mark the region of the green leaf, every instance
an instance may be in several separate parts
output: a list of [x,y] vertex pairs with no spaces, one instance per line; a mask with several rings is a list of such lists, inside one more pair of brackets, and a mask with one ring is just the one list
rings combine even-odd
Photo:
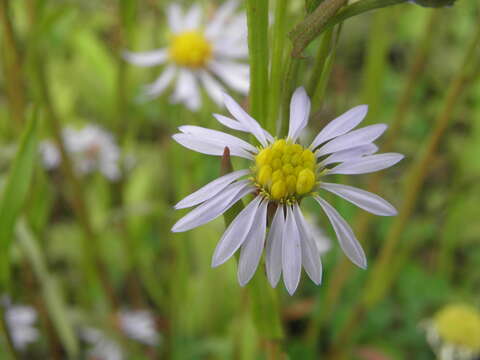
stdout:
[[16,220],[22,209],[25,203],[32,178],[34,168],[37,158],[37,111],[34,111],[22,136],[19,148],[14,160],[3,191],[3,197],[0,202],[0,290],[4,290],[8,287],[9,277],[9,252],[13,237],[13,232]]

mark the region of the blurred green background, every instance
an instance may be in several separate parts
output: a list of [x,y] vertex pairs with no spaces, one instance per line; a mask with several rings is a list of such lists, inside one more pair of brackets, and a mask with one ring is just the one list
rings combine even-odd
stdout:
[[[120,346],[124,359],[336,359],[435,359],[422,325],[447,303],[460,302],[480,306],[480,206],[480,54],[466,54],[480,24],[478,0],[460,0],[451,8],[431,9],[408,3],[357,16],[344,22],[322,96],[314,99],[312,132],[318,131],[325,123],[357,104],[367,103],[371,107],[366,122],[394,124],[379,144],[407,156],[399,165],[380,174],[339,178],[342,182],[375,190],[401,210],[399,218],[371,218],[341,199],[329,199],[354,228],[366,251],[370,265],[366,272],[352,267],[343,257],[327,219],[312,205],[310,214],[331,238],[332,247],[323,257],[325,282],[318,287],[304,277],[295,295],[290,297],[282,286],[277,287],[285,336],[280,342],[283,355],[269,353],[270,340],[257,330],[252,318],[249,292],[237,284],[235,260],[212,270],[210,266],[212,252],[225,227],[222,219],[183,234],[172,234],[169,229],[180,216],[172,206],[184,196],[220,175],[220,159],[187,151],[169,138],[180,124],[194,124],[221,129],[211,116],[212,112],[226,113],[205,96],[202,108],[196,113],[168,102],[168,95],[148,102],[139,97],[143,84],[154,81],[159,68],[136,68],[121,59],[123,49],[148,50],[163,47],[168,36],[165,14],[169,2],[161,0],[1,0],[0,145],[0,182],[4,188],[0,216],[0,234],[2,273],[2,293],[4,310],[17,303],[35,308],[39,337],[16,355],[26,359],[95,358],[82,329],[95,327]],[[36,145],[67,125],[80,129],[87,124],[95,124],[112,134],[121,151],[122,176],[113,182],[97,171],[77,178],[64,169],[46,170]],[[118,310],[149,310],[159,337],[154,346],[138,342],[118,331]],[[317,39],[305,52],[295,84],[316,87],[315,59],[320,43]],[[305,17],[304,1],[288,1],[287,22],[291,27]],[[198,1],[208,14],[219,5],[221,1]],[[0,340],[0,358],[9,358],[5,335]],[[385,250],[385,241],[393,237],[393,248]],[[381,254],[386,263],[374,262]],[[190,7],[192,1],[177,2]]]

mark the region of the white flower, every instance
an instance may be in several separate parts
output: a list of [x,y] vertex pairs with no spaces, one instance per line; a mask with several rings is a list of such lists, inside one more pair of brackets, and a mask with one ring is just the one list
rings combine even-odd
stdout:
[[15,348],[21,350],[25,349],[28,344],[36,341],[39,336],[39,331],[34,326],[37,317],[37,313],[32,307],[14,305],[8,307],[5,314],[6,322]]
[[100,330],[92,328],[85,328],[82,332],[82,337],[92,346],[88,351],[88,357],[93,359],[104,360],[122,360],[123,358],[122,351],[119,345],[114,341],[105,336]]
[[[68,127],[64,129],[62,134],[66,149],[72,158],[75,169],[78,174],[87,174],[98,170],[110,180],[117,180],[121,174],[119,165],[120,151],[111,134],[96,125],[88,125],[79,130]],[[53,169],[59,166],[61,162],[61,155],[59,150],[53,142],[49,141],[45,141],[40,144],[40,151],[42,155],[44,166],[48,169]]]
[[223,84],[244,94],[248,93],[249,83],[249,68],[247,64],[237,61],[248,58],[248,49],[246,39],[246,18],[244,14],[233,15],[238,5],[237,1],[228,1],[219,7],[212,19],[205,26],[202,21],[202,10],[198,4],[193,5],[184,15],[178,4],[172,4],[168,10],[168,23],[172,34],[168,46],[154,51],[134,53],[128,51],[123,55],[127,61],[140,66],[148,66],[165,65],[162,73],[154,82],[146,87],[145,95],[151,98],[161,95],[175,79],[176,85],[171,100],[175,103],[183,103],[192,111],[198,110],[201,105],[201,95],[199,89],[199,84],[203,87],[211,98],[218,104],[222,105]]
[[157,345],[159,341],[159,336],[155,327],[155,319],[149,311],[143,310],[138,310],[134,311],[130,310],[123,310],[119,315],[120,325],[123,331],[128,337],[148,345],[153,346]]
[[[310,99],[303,88],[298,88],[291,98],[288,138],[277,140],[265,130],[228,95],[224,95],[225,105],[234,119],[219,115],[214,115],[219,122],[232,129],[251,133],[261,145],[257,147],[237,137],[218,131],[195,126],[180,126],[180,133],[173,135],[174,140],[191,150],[212,155],[222,156],[226,147],[230,150],[230,154],[250,160],[253,164],[247,169],[235,171],[217,179],[185,198],[176,205],[177,209],[198,206],[172,226],[172,232],[186,231],[206,223],[221,215],[234,204],[248,194],[253,194],[254,198],[238,215],[227,228],[214,252],[212,266],[216,267],[225,262],[241,247],[238,269],[238,281],[243,287],[254,275],[264,248],[267,276],[272,286],[276,286],[282,273],[287,292],[293,294],[299,283],[302,265],[309,276],[316,284],[321,284],[322,270],[321,261],[299,205],[304,197],[313,197],[323,210],[334,228],[341,247],[350,260],[362,269],[367,267],[366,257],[352,230],[340,214],[316,192],[325,190],[331,192],[376,215],[391,216],[396,214],[395,207],[376,195],[354,187],[326,182],[323,177],[333,174],[357,174],[368,173],[388,168],[402,159],[403,155],[395,153],[374,154],[378,149],[373,143],[388,127],[382,123],[353,130],[366,116],[368,108],[364,105],[355,107],[331,122],[319,133],[308,148],[296,143],[299,133],[307,126],[310,110]],[[267,236],[267,208],[275,213]]]

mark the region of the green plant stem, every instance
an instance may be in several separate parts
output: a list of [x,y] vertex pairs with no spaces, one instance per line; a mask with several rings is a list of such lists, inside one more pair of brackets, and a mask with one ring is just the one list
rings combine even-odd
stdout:
[[[394,117],[386,134],[385,142],[381,145],[382,152],[389,152],[398,139],[407,119],[408,112],[411,106],[414,92],[418,84],[418,80],[424,69],[432,48],[433,39],[436,33],[435,28],[439,23],[440,13],[436,11],[432,11],[427,22],[425,29],[419,43],[413,53],[413,59],[409,68],[404,87],[401,93],[399,102],[397,104]],[[342,257],[333,270],[327,291],[325,300],[317,305],[319,310],[311,323],[307,335],[310,343],[316,343],[318,333],[320,330],[324,321],[328,322],[328,320],[333,313],[339,297],[353,267],[348,259]],[[359,241],[363,244],[365,238],[368,233],[369,226],[374,217],[370,213],[363,211],[359,211],[354,223],[354,229]],[[385,176],[386,172],[378,172],[369,176],[367,188],[368,191],[376,193],[380,185],[381,180]]]
[[320,44],[318,48],[310,80],[306,91],[310,94],[313,94],[316,88],[323,71],[325,63],[329,54],[333,35],[333,31],[330,30],[321,35]]
[[267,127],[268,91],[268,57],[269,53],[268,32],[268,0],[246,0],[248,31],[248,41],[250,65],[250,96],[251,114],[263,127]]
[[276,125],[279,115],[281,95],[282,94],[281,85],[285,59],[285,55],[284,51],[286,42],[286,32],[287,26],[286,19],[288,3],[287,0],[276,0],[275,9],[275,21],[273,27],[273,38],[270,79],[268,94],[268,121],[266,129],[273,134],[277,129]]
[[342,8],[349,0],[324,0],[318,7],[290,32],[289,36],[293,43],[292,56],[295,57],[300,57],[303,51],[316,37],[320,35],[327,21],[334,16],[340,8]]
[[10,114],[18,130],[25,122],[25,96],[23,84],[22,63],[12,24],[8,0],[0,0],[0,19],[2,27],[3,36],[2,47],[2,56],[5,78],[5,84],[6,88]]
[[283,95],[281,96],[282,102],[281,109],[282,109],[280,121],[280,128],[279,137],[286,137],[288,132],[289,124],[289,117],[290,105],[291,97],[297,84],[298,74],[301,62],[301,59],[292,57],[288,57],[287,69],[283,84]]
[[[464,60],[455,76],[450,83],[441,111],[435,120],[433,129],[426,141],[425,146],[408,173],[410,175],[405,182],[404,195],[404,200],[399,212],[389,230],[387,237],[370,274],[362,297],[353,309],[351,314],[333,347],[332,354],[337,354],[341,349],[345,349],[346,344],[368,310],[383,298],[390,287],[400,267],[397,263],[395,255],[398,251],[399,241],[410,216],[414,209],[421,189],[438,146],[450,123],[455,107],[462,95],[472,83],[472,74],[480,69],[480,54],[477,54],[480,43],[480,21],[473,40],[466,52]],[[404,253],[402,259],[407,258]]]

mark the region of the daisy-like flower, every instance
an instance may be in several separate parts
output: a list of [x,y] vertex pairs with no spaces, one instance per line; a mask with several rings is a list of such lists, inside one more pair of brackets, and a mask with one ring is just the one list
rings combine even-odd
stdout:
[[171,35],[167,47],[147,52],[126,52],[124,56],[126,60],[133,64],[141,66],[150,66],[165,65],[163,71],[156,81],[146,87],[145,95],[150,98],[156,97],[163,93],[172,82],[177,82],[171,99],[172,103],[183,103],[192,111],[198,110],[201,105],[201,95],[199,89],[199,84],[203,87],[211,98],[218,104],[222,105],[223,84],[246,95],[249,87],[249,68],[247,64],[237,61],[246,59],[248,55],[248,50],[246,38],[247,31],[245,14],[235,15],[235,11],[238,5],[237,1],[228,1],[219,7],[212,19],[206,25],[202,20],[202,10],[198,4],[193,5],[184,15],[178,4],[173,4],[169,7],[167,16]]
[[425,327],[428,341],[440,360],[472,360],[480,357],[480,313],[475,307],[464,304],[449,304],[435,314],[433,318],[425,322]]
[[130,338],[150,346],[156,346],[159,342],[159,335],[156,330],[154,317],[148,310],[124,310],[119,313],[120,326],[125,334]]
[[19,350],[24,350],[28,344],[35,342],[39,337],[39,331],[34,327],[37,317],[37,313],[31,306],[10,305],[7,309],[5,316],[9,331],[15,348]]
[[[225,105],[234,119],[219,115],[214,115],[219,122],[232,129],[250,133],[258,140],[259,146],[255,146],[237,137],[218,131],[196,126],[180,126],[180,133],[172,135],[176,141],[189,149],[206,154],[221,156],[227,146],[231,155],[251,160],[251,166],[247,169],[235,171],[217,179],[185,198],[176,205],[177,209],[198,206],[172,226],[172,232],[186,231],[206,223],[221,215],[235,203],[251,193],[255,197],[238,215],[227,228],[214,252],[212,266],[216,267],[224,263],[241,247],[238,269],[238,279],[241,286],[245,285],[253,276],[259,263],[264,247],[267,276],[272,286],[276,286],[282,273],[287,292],[293,294],[299,283],[302,265],[309,276],[316,284],[320,284],[322,275],[321,260],[300,208],[301,201],[308,197],[315,199],[328,217],[335,231],[341,247],[350,260],[361,268],[365,268],[367,264],[365,254],[348,224],[333,207],[322,198],[318,192],[325,190],[335,194],[376,215],[389,216],[397,214],[395,208],[377,195],[349,186],[323,181],[328,175],[369,173],[390,167],[402,159],[403,155],[395,153],[375,154],[377,148],[373,143],[388,127],[382,123],[353,130],[367,115],[367,106],[358,106],[345,113],[327,125],[307,147],[297,143],[300,132],[307,126],[310,110],[310,99],[303,88],[298,88],[292,96],[288,136],[284,139],[276,139],[265,130],[228,95],[224,95]],[[267,235],[267,211],[275,212]]]
[[[96,125],[90,124],[78,130],[73,128],[68,127],[64,129],[62,134],[66,149],[72,157],[73,162],[76,172],[81,175],[91,173],[98,170],[108,179],[113,181],[119,179],[121,173],[119,165],[120,157],[120,151],[111,134]],[[40,144],[40,150],[45,168],[49,169],[55,169],[61,164],[61,155],[59,150],[53,142],[49,141],[45,141]]]
[[114,341],[109,338],[101,331],[97,329],[93,328],[86,328],[82,330],[81,335],[82,337],[90,346],[87,351],[88,359],[103,360],[122,360],[123,358],[121,347]]

